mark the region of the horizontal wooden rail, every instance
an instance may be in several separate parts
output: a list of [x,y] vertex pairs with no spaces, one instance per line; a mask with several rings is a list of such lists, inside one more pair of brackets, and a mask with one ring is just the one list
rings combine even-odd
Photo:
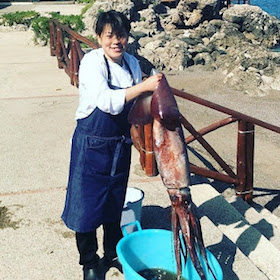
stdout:
[[190,164],[190,171],[195,174],[198,175],[209,178],[213,179],[227,183],[237,185],[239,184],[239,180],[237,178],[233,178],[227,175],[217,172],[218,171],[209,170],[205,168],[199,167],[192,164]]
[[[209,126],[202,129],[198,131],[198,134],[202,136],[207,134],[227,125],[237,121],[237,119],[232,117],[227,117],[229,118],[224,119],[210,125]],[[185,141],[188,145],[189,144],[195,140],[196,140],[196,137],[193,135],[191,135],[186,138],[185,137]]]
[[267,129],[273,131],[277,133],[280,133],[280,127],[273,125],[258,119],[251,117],[247,115],[228,108],[212,102],[193,95],[179,90],[174,88],[172,88],[172,90],[173,94],[184,99],[185,99],[189,100],[193,102],[204,106],[229,115],[237,119],[241,119]]
[[62,24],[56,20],[51,18],[50,23],[56,24],[55,25],[58,27],[62,29],[68,33],[71,36],[80,42],[82,42],[88,45],[89,47],[94,48],[94,49],[100,47],[97,44],[85,37],[77,33],[67,26]]
[[236,178],[236,176],[235,174],[231,169],[218,154],[211,146],[202,136],[203,135],[199,134],[191,124],[191,123],[187,121],[187,119],[182,116],[181,122],[186,129],[196,138],[196,140],[200,142],[200,143],[211,155],[222,168],[230,177]]

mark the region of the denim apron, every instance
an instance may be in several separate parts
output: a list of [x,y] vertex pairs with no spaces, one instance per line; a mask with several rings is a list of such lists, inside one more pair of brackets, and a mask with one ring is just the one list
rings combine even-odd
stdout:
[[[126,190],[130,167],[131,155],[131,150],[130,125],[127,120],[128,113],[133,102],[125,103],[123,111],[117,115],[113,115],[101,111],[98,107],[87,117],[83,119],[79,119],[73,136],[72,143],[69,178],[65,206],[62,217],[67,227],[77,232],[86,232],[93,231],[103,223],[120,221]],[[107,59],[104,57],[108,73],[108,84],[111,89],[118,89],[111,84],[111,74]],[[131,70],[127,62],[123,59],[126,66],[133,78]]]

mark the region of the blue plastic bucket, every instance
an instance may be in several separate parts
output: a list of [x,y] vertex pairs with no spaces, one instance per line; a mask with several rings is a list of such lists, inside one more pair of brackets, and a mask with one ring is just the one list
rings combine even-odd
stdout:
[[[124,237],[119,242],[117,246],[117,253],[123,269],[125,280],[146,280],[138,272],[147,269],[161,269],[172,273],[177,274],[177,268],[174,251],[173,238],[173,234],[171,231],[158,229],[152,229],[142,230],[140,224],[137,222],[138,231],[128,234],[124,230]],[[186,263],[182,268],[182,276],[188,280],[199,280],[201,279],[196,271],[189,256]],[[207,258],[211,268],[218,280],[223,280],[223,275],[222,270],[218,262],[211,252],[206,249]],[[207,280],[215,280],[211,272],[207,271],[205,262],[201,259]]]

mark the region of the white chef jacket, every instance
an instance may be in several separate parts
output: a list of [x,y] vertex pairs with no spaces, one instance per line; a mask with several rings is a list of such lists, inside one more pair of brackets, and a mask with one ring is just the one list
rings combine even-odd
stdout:
[[134,56],[124,53],[124,58],[132,71],[133,77],[132,79],[131,75],[124,62],[122,66],[109,60],[108,61],[111,74],[111,84],[116,87],[122,89],[111,89],[108,84],[108,73],[104,57],[104,50],[101,48],[90,51],[89,53],[85,54],[81,62],[79,70],[79,105],[76,112],[76,119],[81,119],[90,115],[94,110],[97,107],[104,112],[116,115],[122,112],[125,102],[125,88],[132,86],[134,78],[135,85],[136,84],[142,81],[142,72],[138,61]]

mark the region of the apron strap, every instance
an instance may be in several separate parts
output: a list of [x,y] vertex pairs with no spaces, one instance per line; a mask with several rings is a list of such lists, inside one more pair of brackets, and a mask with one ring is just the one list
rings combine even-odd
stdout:
[[109,175],[114,176],[116,171],[116,170],[118,162],[118,161],[120,154],[122,146],[125,140],[125,136],[122,136],[121,140],[118,142],[115,150],[112,166],[111,170],[111,174]]
[[[125,143],[132,145],[132,141],[124,136],[122,136],[120,140],[117,144],[114,155],[111,171],[110,175],[113,176],[115,175],[118,163],[119,158],[121,151],[122,145]],[[107,81],[110,88],[112,88],[111,77],[111,73],[109,65],[108,60],[104,54],[104,58],[108,74],[108,78]],[[133,85],[135,85],[135,82],[133,76],[132,71],[129,65],[123,56],[123,62],[128,70],[131,77],[133,81]]]
[[[109,65],[108,60],[105,55],[103,55],[104,57],[105,62],[108,74],[107,81],[110,88],[111,88],[112,85],[111,80],[111,73]],[[133,81],[133,85],[135,85],[135,81],[134,80],[132,71],[129,65],[125,59],[124,58],[123,56],[123,61],[125,65],[125,66],[128,70],[131,77]]]

